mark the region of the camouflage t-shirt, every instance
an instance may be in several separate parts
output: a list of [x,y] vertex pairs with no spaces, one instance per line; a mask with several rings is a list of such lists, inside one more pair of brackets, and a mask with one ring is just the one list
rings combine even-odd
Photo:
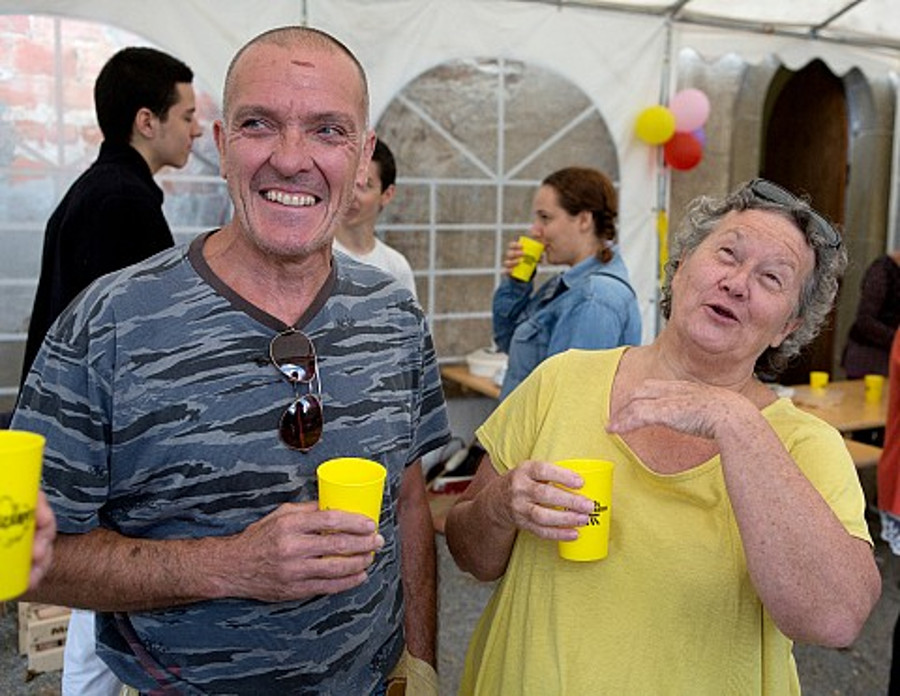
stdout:
[[79,534],[101,526],[133,538],[174,539],[235,534],[284,503],[317,499],[315,466],[334,456],[361,456],[377,460],[389,469],[379,529],[385,540],[363,585],[348,592],[296,602],[273,603],[228,599],[140,613],[98,615],[98,652],[124,682],[149,692],[167,684],[183,694],[367,694],[377,687],[401,653],[403,606],[396,507],[404,467],[450,438],[433,346],[423,313],[409,293],[383,272],[341,257],[317,300],[297,325],[312,341],[317,351],[325,424],[321,440],[306,454],[285,447],[278,436],[279,416],[294,398],[294,388],[269,360],[269,343],[285,325],[233,293],[212,274],[202,257],[202,237],[189,247],[174,249],[98,281],[67,309],[50,331],[21,395],[13,426],[47,435],[44,481],[63,534]]

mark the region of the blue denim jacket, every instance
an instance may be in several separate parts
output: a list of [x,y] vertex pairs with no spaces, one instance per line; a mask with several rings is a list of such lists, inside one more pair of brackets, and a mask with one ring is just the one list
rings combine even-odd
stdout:
[[493,295],[493,330],[495,344],[510,357],[500,396],[504,398],[540,363],[549,356],[571,348],[602,349],[625,345],[638,345],[641,341],[641,318],[636,295],[630,284],[627,269],[615,246],[613,259],[605,264],[592,256],[551,279],[532,294],[533,282],[523,282],[506,277]]

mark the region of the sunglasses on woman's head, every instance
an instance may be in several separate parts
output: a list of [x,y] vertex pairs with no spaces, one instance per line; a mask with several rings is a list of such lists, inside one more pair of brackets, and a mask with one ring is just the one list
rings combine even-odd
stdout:
[[[311,340],[304,334],[294,329],[289,329],[273,337],[269,349],[269,356],[272,363],[293,386],[295,399],[287,407],[280,418],[279,427],[279,434],[283,442],[290,448],[305,452],[312,448],[321,438],[324,423],[321,396],[321,386],[318,374],[316,353]],[[298,395],[298,387],[301,383],[309,386],[309,393]]]
[[806,203],[783,187],[765,179],[758,178],[751,181],[748,186],[752,193],[759,199],[771,203],[792,207],[801,204],[805,206],[817,230],[827,246],[836,249],[842,245],[841,236],[833,225]]

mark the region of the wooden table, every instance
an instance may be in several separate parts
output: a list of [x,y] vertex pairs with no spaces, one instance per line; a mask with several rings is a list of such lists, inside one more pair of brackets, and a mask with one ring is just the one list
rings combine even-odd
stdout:
[[[864,396],[864,380],[835,380],[823,389],[813,389],[806,384],[792,386],[793,394],[791,398],[798,407],[816,415],[845,433],[860,430],[885,427],[887,415],[887,383],[883,392],[881,401],[876,404],[866,402]],[[463,388],[491,398],[499,398],[500,388],[491,378],[472,375],[466,364],[449,364],[441,366],[440,371],[444,379]]]
[[863,469],[877,466],[882,453],[882,448],[866,443],[853,440],[845,437],[845,443],[857,469]]
[[825,420],[843,433],[883,427],[886,425],[888,394],[886,383],[879,403],[867,403],[864,396],[864,379],[831,381],[824,389],[813,389],[808,384],[792,386],[793,392],[792,399],[796,406]]
[[501,388],[491,378],[474,375],[470,372],[467,365],[463,364],[449,364],[440,366],[440,370],[442,378],[450,382],[460,385],[465,390],[473,391],[485,396],[496,399],[499,398]]

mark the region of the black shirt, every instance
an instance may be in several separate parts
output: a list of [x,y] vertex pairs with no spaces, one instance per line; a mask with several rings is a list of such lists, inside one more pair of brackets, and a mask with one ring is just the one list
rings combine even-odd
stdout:
[[40,277],[29,327],[22,374],[23,383],[47,331],[56,318],[80,292],[99,277],[143,260],[175,243],[162,211],[163,193],[154,180],[149,166],[139,152],[130,146],[115,145],[103,142],[97,160],[73,184],[48,221],[44,239]]

